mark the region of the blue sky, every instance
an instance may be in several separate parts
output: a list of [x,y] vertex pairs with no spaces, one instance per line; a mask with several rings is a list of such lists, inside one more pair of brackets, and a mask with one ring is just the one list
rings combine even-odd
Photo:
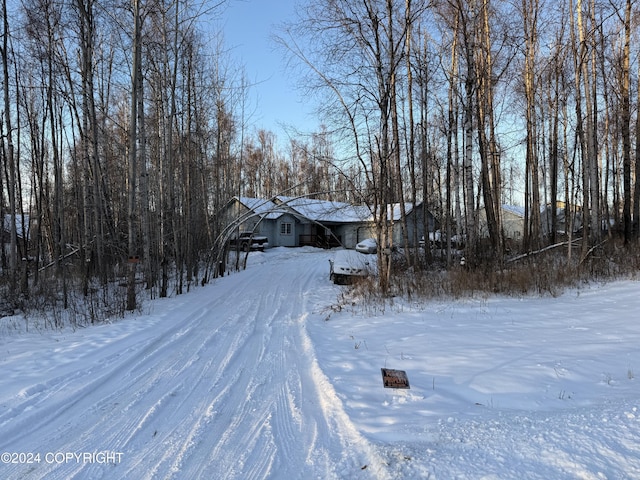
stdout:
[[230,0],[222,21],[226,45],[231,49],[231,57],[244,65],[249,82],[255,83],[251,90],[251,98],[255,105],[255,115],[249,120],[253,126],[273,131],[277,134],[280,145],[287,144],[286,129],[281,125],[293,125],[301,130],[317,130],[317,123],[313,117],[313,108],[302,101],[296,86],[296,78],[289,72],[285,72],[285,63],[282,52],[278,50],[270,37],[278,23],[293,19],[294,0]]

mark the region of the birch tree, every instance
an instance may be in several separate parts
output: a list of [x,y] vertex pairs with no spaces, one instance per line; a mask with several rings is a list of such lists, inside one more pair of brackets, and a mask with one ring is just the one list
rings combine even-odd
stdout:
[[538,159],[542,156],[538,150],[538,118],[537,114],[539,89],[537,82],[537,74],[538,68],[537,61],[540,48],[538,37],[538,31],[539,5],[538,0],[522,0],[522,10],[524,41],[524,78],[526,133],[526,155],[525,218],[524,249],[537,249],[541,246],[540,189],[539,172],[540,168]]
[[[1,158],[7,180],[7,189],[9,204],[9,212],[8,217],[10,221],[9,230],[9,257],[8,262],[11,293],[15,293],[17,285],[18,252],[17,247],[17,202],[16,181],[17,169],[16,164],[13,123],[12,114],[10,82],[11,70],[10,72],[11,61],[9,19],[6,0],[2,0],[3,27],[2,36],[2,45],[0,50],[3,72],[3,100],[4,117],[0,122],[0,134],[3,138]],[[5,218],[3,214],[2,219],[4,232]]]
[[[624,25],[624,34],[623,49],[621,61],[622,65],[622,89],[620,97],[622,111],[620,120],[621,125],[623,164],[623,190],[624,194],[623,209],[623,221],[624,237],[625,243],[630,243],[632,235],[632,197],[631,174],[631,135],[630,128],[631,124],[630,71],[631,16],[631,0],[626,0],[625,5],[623,25]],[[640,175],[640,172],[636,170],[636,176]],[[640,131],[635,133],[640,136]]]
[[136,237],[137,207],[136,203],[138,146],[138,124],[139,118],[138,111],[142,85],[141,66],[141,32],[142,24],[140,0],[133,0],[133,30],[131,80],[131,96],[129,130],[129,145],[128,160],[129,164],[128,177],[128,198],[127,221],[129,268],[127,284],[127,293],[126,310],[135,310],[137,304],[136,295],[136,262],[137,252]]

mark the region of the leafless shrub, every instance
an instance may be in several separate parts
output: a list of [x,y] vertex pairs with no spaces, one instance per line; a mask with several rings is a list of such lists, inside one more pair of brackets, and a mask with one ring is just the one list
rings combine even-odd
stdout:
[[12,331],[16,332],[36,330],[58,330],[64,328],[79,328],[93,324],[108,322],[116,318],[122,318],[125,314],[126,289],[122,287],[116,282],[111,282],[103,285],[93,284],[86,288],[78,282],[68,280],[65,286],[61,281],[52,276],[40,282],[31,289],[28,298],[17,297],[12,305]]
[[391,294],[409,299],[422,298],[460,297],[489,294],[518,295],[532,294],[558,296],[566,289],[591,281],[605,281],[623,278],[635,278],[640,270],[640,253],[613,239],[584,253],[578,246],[574,248],[570,259],[566,249],[549,249],[536,254],[522,255],[515,261],[497,261],[487,257],[474,266],[456,264],[447,269],[440,263],[435,263],[429,268],[424,269],[408,268],[396,268],[392,283]]

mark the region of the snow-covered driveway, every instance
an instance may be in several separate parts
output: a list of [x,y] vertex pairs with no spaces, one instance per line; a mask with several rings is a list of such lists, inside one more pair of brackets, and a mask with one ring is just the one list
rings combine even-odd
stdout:
[[[311,479],[368,480],[386,479],[473,480],[640,480],[640,284],[636,279],[582,286],[557,297],[543,296],[502,297],[481,295],[425,302],[396,297],[383,304],[352,299],[328,280],[329,251],[276,248],[250,254],[250,268],[175,298],[151,301],[142,311],[114,323],[76,330],[32,332],[38,319],[0,318],[0,480],[170,479],[181,480]],[[383,389],[380,368],[405,369],[412,385],[410,390]],[[19,331],[28,320],[30,333]]]
[[[327,284],[329,254],[308,253],[301,251],[293,269],[291,261],[271,261],[269,268],[255,268],[229,276],[190,294],[154,304],[158,313],[140,317],[139,322],[125,321],[70,334],[29,335],[1,343],[0,362],[4,378],[0,399],[0,452],[24,454],[0,465],[1,479],[171,478],[182,479],[260,479],[278,471],[278,478],[343,478],[367,463],[367,442],[358,434],[343,411],[333,389],[320,370],[304,325],[309,315],[323,315],[312,303],[319,289],[333,288]],[[335,452],[343,452],[341,458],[335,458]]]

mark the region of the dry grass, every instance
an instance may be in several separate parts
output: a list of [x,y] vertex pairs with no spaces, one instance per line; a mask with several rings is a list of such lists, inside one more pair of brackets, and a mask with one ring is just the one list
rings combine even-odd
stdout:
[[575,247],[569,259],[566,247],[548,250],[535,254],[520,256],[517,260],[498,263],[486,258],[479,264],[472,267],[456,265],[448,269],[435,266],[421,270],[399,266],[395,270],[390,295],[412,298],[462,297],[487,294],[520,295],[533,294],[557,296],[568,288],[592,281],[608,281],[623,278],[636,278],[640,270],[640,251],[612,239],[585,254]]

